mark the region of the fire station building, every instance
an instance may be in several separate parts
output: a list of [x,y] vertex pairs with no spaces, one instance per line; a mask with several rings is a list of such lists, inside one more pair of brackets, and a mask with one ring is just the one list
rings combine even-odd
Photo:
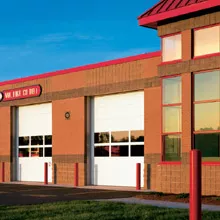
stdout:
[[191,149],[199,149],[202,153],[202,194],[207,195],[220,195],[220,0],[161,0],[154,6],[138,17],[138,24],[144,28],[156,29],[161,41],[161,51],[155,52],[94,64],[8,81],[0,82],[0,169],[4,161],[5,167],[4,177],[7,182],[19,181],[38,182],[44,182],[44,162],[48,163],[48,181],[55,184],[74,184],[74,164],[79,163],[79,185],[122,186],[136,186],[136,163],[141,163],[141,188],[164,192],[177,193],[189,193],[189,153]]

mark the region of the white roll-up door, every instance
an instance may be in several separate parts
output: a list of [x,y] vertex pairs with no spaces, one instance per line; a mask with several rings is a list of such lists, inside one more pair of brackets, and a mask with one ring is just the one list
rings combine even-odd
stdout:
[[96,185],[123,186],[135,186],[136,182],[136,163],[141,163],[141,184],[143,187],[144,157],[144,91],[135,92],[97,97],[94,98],[94,118],[93,122],[94,136],[93,151],[92,160],[93,164],[92,183]]
[[17,130],[18,144],[18,180],[23,181],[29,181],[44,182],[44,163],[47,162],[49,166],[48,167],[48,181],[52,183],[52,106],[51,102],[46,104],[33,105],[20,107],[19,106],[17,114],[18,126]]

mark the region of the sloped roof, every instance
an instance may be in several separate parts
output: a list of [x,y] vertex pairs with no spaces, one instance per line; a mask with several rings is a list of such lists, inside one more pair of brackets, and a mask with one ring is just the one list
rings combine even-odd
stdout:
[[157,28],[157,22],[160,21],[179,16],[206,9],[211,8],[218,6],[220,6],[220,0],[160,0],[158,3],[138,17],[139,25],[141,26],[145,26],[153,28]]

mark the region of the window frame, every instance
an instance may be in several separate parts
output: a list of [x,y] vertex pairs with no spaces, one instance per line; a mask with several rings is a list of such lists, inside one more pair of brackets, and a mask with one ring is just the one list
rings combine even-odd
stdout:
[[[175,161],[166,161],[165,158],[165,137],[169,135],[179,135],[180,137],[180,144],[181,148],[180,153],[180,157],[181,159],[182,149],[182,76],[179,74],[174,74],[176,75],[169,76],[165,76],[161,78],[161,162],[168,163],[181,163],[181,160]],[[177,78],[175,77],[180,77],[181,79],[181,102],[178,103],[166,104],[163,103],[163,81],[170,78]],[[164,107],[174,107],[172,106],[177,106],[181,107],[181,131],[179,132],[164,132],[164,116],[163,112]]]
[[[216,24],[210,25],[208,25],[196,28],[193,29],[193,59],[197,59],[205,57],[210,57],[218,55],[220,55],[220,49],[219,47],[219,52],[209,53],[201,55],[195,55],[195,49],[196,43],[195,36],[195,32],[201,30],[214,27],[219,26],[219,30],[220,28],[220,23]],[[220,47],[220,43],[219,41],[219,45]],[[220,42],[220,39],[219,40]]]
[[[95,143],[95,138],[93,141],[93,154],[94,158],[99,158],[103,156],[95,156],[95,147],[109,146],[109,156],[105,156],[105,158],[114,158],[118,157],[120,158],[124,157],[129,158],[140,157],[144,157],[144,155],[142,156],[131,156],[131,146],[144,146],[144,141],[136,141],[132,142],[131,139],[131,135],[132,131],[139,131],[143,132],[143,136],[144,134],[144,129],[134,129],[130,130],[114,131],[116,130],[109,131],[95,132],[93,133],[94,137],[96,133],[108,133],[109,135],[109,142],[105,143]],[[112,142],[111,134],[115,132],[127,132],[128,134],[128,141],[124,142]],[[128,146],[128,156],[112,156],[112,147],[114,147],[115,146]]]
[[[162,64],[169,63],[178,62],[182,61],[182,49],[183,51],[182,47],[183,49],[182,44],[182,32],[178,32],[174,33],[161,36],[161,52],[162,50],[161,60]],[[170,37],[177,36],[175,35],[180,35],[181,39],[181,47],[180,58],[176,59],[166,60],[164,60],[164,39]]]
[[[210,72],[210,73],[216,71],[220,71],[220,69],[212,69],[210,70],[204,70],[196,72],[193,72],[192,76],[192,115],[193,113],[192,120],[192,135],[193,133],[192,140],[192,149],[196,149],[195,146],[195,135],[198,134],[205,134],[220,133],[220,130],[216,129],[217,130],[203,130],[195,131],[195,105],[198,104],[212,103],[219,102],[220,105],[220,97],[219,99],[215,99],[205,100],[195,101],[195,75]],[[212,159],[209,158],[211,157],[202,157],[202,161],[208,162],[219,161],[220,159],[220,154],[219,157],[212,157]]]
[[[26,136],[18,136],[17,139],[17,155],[18,159],[21,158],[33,158],[32,153],[31,154],[32,150],[30,149],[35,148],[42,148],[43,150],[43,156],[39,157],[40,158],[49,158],[45,156],[45,148],[51,148],[52,152],[53,152],[52,147],[53,145],[53,141],[52,144],[48,145],[46,145],[45,141],[45,137],[47,136],[51,136],[51,140],[53,139],[53,135],[52,134],[50,135],[46,134],[48,135],[38,135],[28,136],[30,135]],[[43,138],[43,144],[41,145],[32,145],[31,138],[31,137],[35,137],[38,136],[42,136]],[[29,144],[27,145],[19,145],[19,138],[21,137],[29,137]],[[19,151],[19,149],[29,149],[29,155],[28,157],[24,157],[20,156]],[[53,153],[52,153],[51,158],[53,155]]]

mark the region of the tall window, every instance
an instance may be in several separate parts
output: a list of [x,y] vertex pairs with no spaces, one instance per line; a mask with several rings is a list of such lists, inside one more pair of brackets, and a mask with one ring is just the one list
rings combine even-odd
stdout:
[[178,60],[182,58],[182,47],[181,38],[181,34],[177,34],[175,35],[164,37],[162,39],[162,61],[165,62],[169,61]]
[[220,70],[215,70],[217,71],[199,73],[194,75],[194,147],[202,151],[202,156],[207,158],[211,157],[211,158],[220,156]]
[[163,93],[162,104],[163,112],[162,110],[163,120],[162,134],[163,146],[163,160],[168,161],[179,161],[181,158],[181,143],[182,121],[181,122],[182,115],[182,108],[181,104],[182,100],[181,93],[182,95],[182,86],[181,77],[171,77],[173,78],[169,78],[163,79]]
[[201,29],[195,30],[194,33],[194,54],[195,56],[199,56],[216,53],[220,52],[220,25],[216,25],[218,26],[209,27]]

